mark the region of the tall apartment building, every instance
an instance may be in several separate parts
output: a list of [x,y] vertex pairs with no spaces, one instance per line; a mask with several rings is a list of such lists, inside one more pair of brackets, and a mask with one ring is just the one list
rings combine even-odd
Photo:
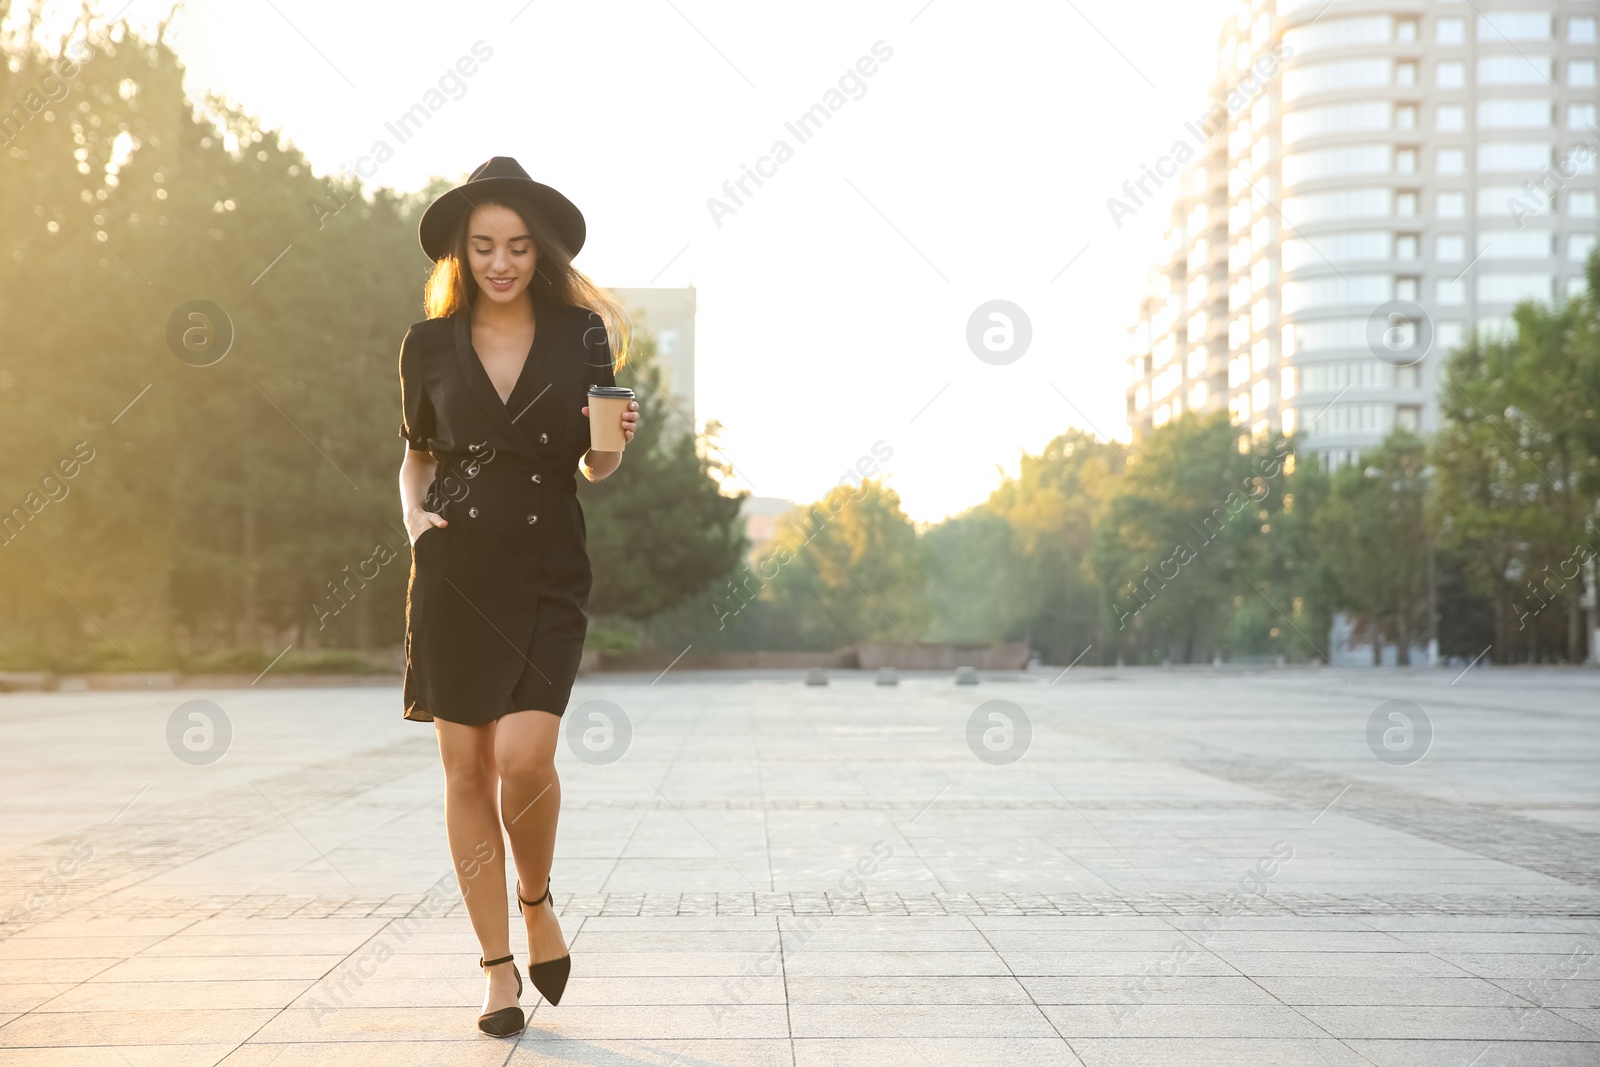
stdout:
[[1164,245],[1150,271],[1128,360],[1127,419],[1135,439],[1186,411],[1227,411],[1242,433],[1294,432],[1330,466],[1350,462],[1397,425],[1429,433],[1437,424],[1437,391],[1445,356],[1473,330],[1504,331],[1519,300],[1556,301],[1582,290],[1584,263],[1596,241],[1598,120],[1596,0],[1365,2],[1361,0],[1245,0],[1223,28],[1210,108],[1182,131],[1188,151],[1179,170],[1168,155],[1155,168],[1180,183]]

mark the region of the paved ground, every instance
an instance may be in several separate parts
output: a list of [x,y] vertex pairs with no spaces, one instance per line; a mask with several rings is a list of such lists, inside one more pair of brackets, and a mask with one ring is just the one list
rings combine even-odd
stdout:
[[28,694],[1,696],[0,1065],[626,1065],[1122,1065],[1172,1064],[1595,1065],[1600,1057],[1600,673],[1583,671],[1075,670],[988,676],[975,688],[920,674],[889,688],[848,672],[810,688],[795,673],[604,676],[582,680],[567,719],[592,731],[561,750],[563,808],[553,887],[573,954],[573,980],[560,1008],[539,1004],[517,1043],[479,1037],[473,1026],[483,984],[443,840],[440,773],[429,727],[400,720],[397,690],[380,688]]

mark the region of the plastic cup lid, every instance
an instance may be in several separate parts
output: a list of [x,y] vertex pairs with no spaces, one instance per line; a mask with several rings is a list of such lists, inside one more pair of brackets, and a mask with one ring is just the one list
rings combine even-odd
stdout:
[[615,386],[591,385],[588,390],[588,395],[596,397],[605,398],[635,399],[635,392],[630,388]]

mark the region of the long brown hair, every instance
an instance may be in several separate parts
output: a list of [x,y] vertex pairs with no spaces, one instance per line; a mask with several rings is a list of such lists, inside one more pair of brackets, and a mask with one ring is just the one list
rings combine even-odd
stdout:
[[429,319],[471,310],[481,291],[467,263],[467,237],[472,209],[497,204],[518,213],[535,245],[536,257],[535,276],[528,286],[535,303],[558,307],[582,307],[596,312],[604,322],[613,358],[613,369],[619,369],[626,363],[632,333],[626,313],[613,297],[572,265],[572,256],[552,227],[538,214],[511,197],[488,196],[473,201],[471,209],[462,212],[448,251],[436,261],[425,286],[424,305]]

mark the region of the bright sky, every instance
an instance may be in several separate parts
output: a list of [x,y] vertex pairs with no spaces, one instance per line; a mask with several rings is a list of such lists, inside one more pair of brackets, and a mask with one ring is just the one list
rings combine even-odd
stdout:
[[[810,0],[786,5],[680,0],[329,3],[325,0],[187,0],[175,41],[196,99],[211,91],[237,101],[299,145],[319,172],[336,172],[384,138],[397,153],[366,182],[413,190],[435,173],[460,179],[491,155],[514,155],[535,178],[563,190],[586,214],[590,237],[576,264],[605,286],[697,286],[697,415],[723,423],[722,448],[743,476],[734,483],[762,495],[815,500],[879,441],[894,453],[884,469],[914,519],[932,522],[981,501],[1020,458],[1071,426],[1122,435],[1127,334],[1167,205],[1149,205],[1116,229],[1104,201],[1183,134],[1182,123],[1200,111],[1215,67],[1217,33],[1233,0],[1019,2]],[[1004,366],[978,359],[967,343],[968,321],[980,304],[1000,298],[1021,307],[1032,324],[1028,350]],[[416,136],[401,145],[384,127],[422,98],[480,40],[493,53]],[[718,224],[706,202],[760,161],[781,138],[792,151]],[[877,45],[871,76],[846,79],[842,104],[805,143],[784,127],[826,96]],[[134,0],[127,10],[137,24],[165,14],[173,0]]]

